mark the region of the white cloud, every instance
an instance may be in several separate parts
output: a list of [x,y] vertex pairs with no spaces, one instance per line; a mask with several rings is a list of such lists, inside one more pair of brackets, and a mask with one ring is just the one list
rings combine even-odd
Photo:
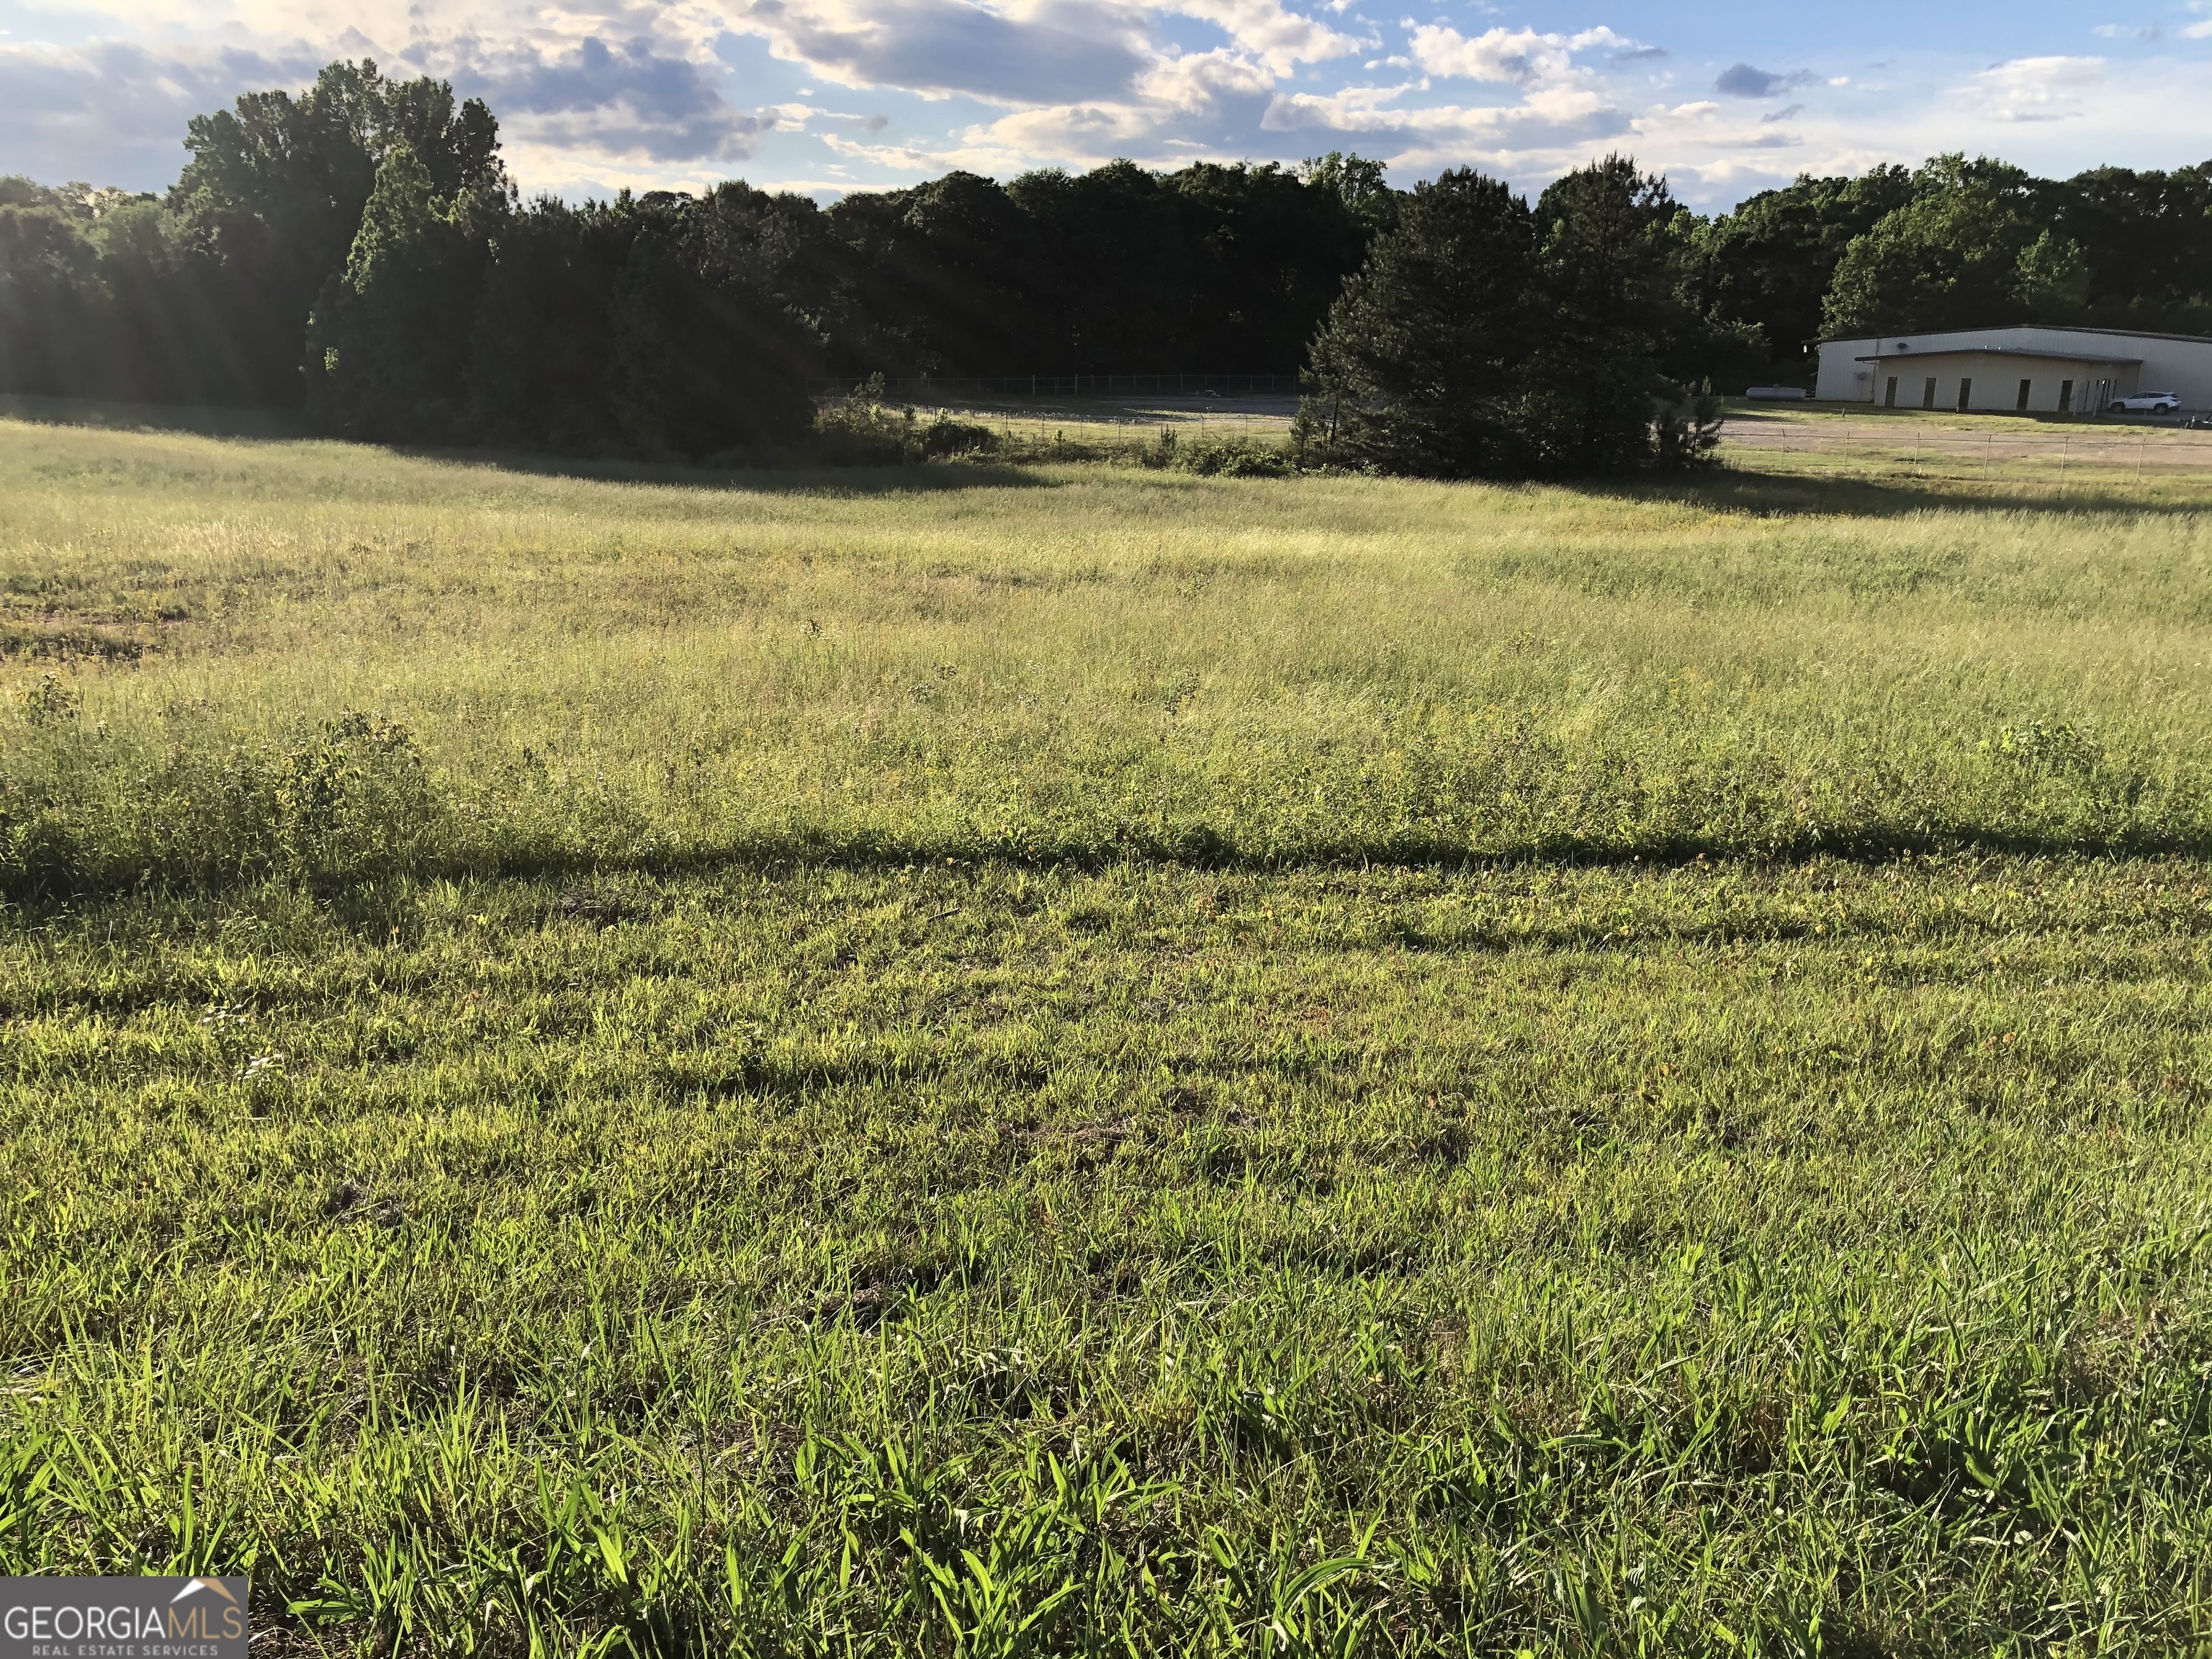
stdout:
[[1974,77],[1968,88],[1986,118],[2006,123],[2057,121],[2077,115],[2086,107],[2083,92],[2103,82],[2106,60],[2097,58],[2049,56],[2015,59],[1988,69]]
[[[1146,60],[1097,89],[1109,95],[1040,102],[969,126],[948,143],[872,147],[839,138],[827,141],[840,152],[903,171],[960,167],[1004,174],[1042,161],[1090,166],[1121,155],[1166,164],[1228,150],[1214,135],[1224,121],[1251,130],[1277,85],[1299,68],[1357,52],[1362,42],[1285,8],[1279,0],[1175,0],[1176,15],[1209,24],[1229,37],[1231,44],[1202,50],[1179,50],[1133,35],[1131,48]],[[1001,104],[1028,101],[1001,96]]]
[[766,37],[775,54],[849,87],[892,86],[932,98],[967,95],[1012,105],[1046,105],[1075,97],[1108,94],[1127,88],[1146,64],[1145,13],[1115,0],[1041,0],[1019,10],[994,9],[966,0],[735,0],[720,9],[726,27]]
[[900,172],[923,174],[935,174],[968,165],[966,160],[956,159],[951,153],[902,145],[875,145],[862,143],[833,133],[823,136],[823,142],[834,153]]
[[1265,96],[1272,91],[1278,77],[1261,62],[1225,48],[1164,59],[1141,76],[1138,88],[1149,103],[1165,111],[1195,112],[1212,109],[1224,98]]
[[109,42],[18,65],[27,84],[11,94],[0,70],[0,143],[15,154],[39,149],[10,128],[29,118],[50,137],[69,131],[67,116],[40,106],[58,98],[79,102],[85,119],[107,134],[94,153],[142,120],[159,122],[168,176],[180,161],[185,119],[252,88],[302,86],[331,58],[372,57],[389,73],[437,75],[494,106],[511,166],[529,182],[577,175],[655,178],[744,160],[785,120],[773,111],[738,106],[713,47],[721,27],[693,6],[607,0],[588,10],[531,5],[528,0],[465,0],[432,9],[408,0],[82,0],[82,10],[120,15],[132,44]]
[[1414,58],[1432,75],[1534,87],[1553,86],[1588,78],[1588,72],[1575,63],[1576,53],[1604,46],[1618,56],[1643,56],[1648,50],[1603,27],[1570,35],[1496,27],[1471,39],[1447,26],[1427,24],[1412,29],[1412,44]]
[[190,116],[222,104],[245,86],[293,84],[311,77],[320,58],[295,46],[271,44],[261,49],[189,45],[163,48],[112,40],[76,46],[0,44],[0,171],[21,171],[50,182],[68,179],[167,183],[186,159],[181,142]]
[[1044,161],[1086,166],[1119,155],[1160,166],[1195,157],[1285,159],[1350,146],[1389,161],[1401,183],[1437,166],[1477,164],[1527,187],[1615,146],[1670,176],[1689,200],[1719,203],[1799,170],[1847,170],[1956,149],[2002,155],[2050,173],[2098,163],[2168,167],[2191,160],[2182,112],[2212,106],[2212,69],[2182,38],[2212,39],[2212,0],[2166,24],[2163,46],[2125,45],[2126,77],[2100,58],[2064,55],[2082,29],[2005,31],[2019,56],[1994,66],[1893,47],[1876,63],[1838,28],[1831,52],[1808,48],[1805,29],[1732,29],[1723,43],[1645,45],[1605,26],[1544,30],[1485,0],[1416,17],[1370,19],[1350,0],[0,0],[21,33],[49,19],[67,44],[0,40],[0,169],[157,186],[176,175],[185,119],[252,87],[302,85],[331,57],[372,55],[390,71],[443,75],[499,112],[511,165],[527,187],[698,185],[735,170],[826,191],[963,167],[1005,177]]
[[1476,165],[1525,185],[1536,184],[1589,158],[1631,132],[1631,118],[1594,89],[1575,87],[1545,88],[1518,104],[1501,106],[1405,105],[1397,101],[1419,87],[1345,88],[1333,94],[1285,94],[1270,101],[1262,124],[1269,131],[1325,132],[1357,138],[1371,154],[1377,144],[1395,168],[1419,172],[1454,166]]
[[1285,76],[1298,65],[1322,62],[1352,54],[1360,49],[1361,42],[1304,15],[1285,10],[1279,0],[1176,0],[1176,10],[1186,16],[1211,23],[1225,32],[1240,49],[1276,76]]
[[738,161],[754,155],[761,135],[794,121],[779,110],[742,111],[728,103],[715,70],[646,37],[614,43],[588,35],[570,49],[549,50],[522,42],[495,49],[473,38],[416,50],[419,65],[453,77],[465,89],[485,98],[501,118],[507,145],[525,159],[536,152],[574,153],[636,165]]

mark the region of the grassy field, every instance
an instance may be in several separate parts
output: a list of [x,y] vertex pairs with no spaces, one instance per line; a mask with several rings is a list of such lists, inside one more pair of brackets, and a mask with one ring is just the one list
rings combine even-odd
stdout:
[[0,1571],[248,1570],[270,1650],[375,1652],[2118,1654],[2212,1651],[2212,476],[2085,464],[2055,500],[2034,476],[1947,475],[1779,447],[1693,485],[1600,490],[1216,478],[1099,465],[940,465],[884,475],[592,475],[298,444],[0,423]]
[[2191,501],[2212,463],[2212,432],[2138,417],[2063,417],[2012,415],[1936,414],[1832,404],[1812,408],[1739,404],[1729,410],[1723,436],[1723,449],[1738,461],[1786,475],[1931,485],[1959,495],[2062,504],[2079,488],[2100,501],[2115,490],[2140,505]]

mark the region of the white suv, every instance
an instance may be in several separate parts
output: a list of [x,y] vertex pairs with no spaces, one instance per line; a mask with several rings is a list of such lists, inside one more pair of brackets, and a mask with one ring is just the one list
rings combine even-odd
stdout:
[[2114,400],[2108,405],[2108,412],[2172,412],[2180,407],[2177,395],[2165,392],[2142,392]]

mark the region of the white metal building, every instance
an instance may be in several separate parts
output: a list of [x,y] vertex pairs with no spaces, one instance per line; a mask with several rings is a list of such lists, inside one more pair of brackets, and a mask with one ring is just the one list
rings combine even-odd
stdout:
[[2212,410],[2212,338],[2085,328],[2019,326],[1820,341],[1817,398],[1894,407],[1977,410],[2091,413],[2102,410],[2114,398],[2142,392],[2172,392],[2185,410]]

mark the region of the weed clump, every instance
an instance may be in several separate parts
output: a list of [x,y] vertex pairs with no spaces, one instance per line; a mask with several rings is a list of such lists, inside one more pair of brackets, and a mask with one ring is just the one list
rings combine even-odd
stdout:
[[254,754],[237,769],[244,799],[251,803],[247,821],[266,823],[275,872],[311,879],[362,880],[386,876],[414,861],[408,855],[438,815],[438,804],[411,731],[404,726],[356,709],[327,721],[308,741],[274,755]]
[[1173,428],[1163,427],[1156,441],[1141,452],[1140,463],[1148,469],[1181,471],[1206,477],[1288,477],[1300,470],[1292,456],[1279,447],[1262,445],[1245,439],[1202,440],[1190,443],[1182,443]]
[[167,742],[125,745],[100,729],[88,732],[52,709],[76,706],[49,691],[12,766],[0,775],[0,890],[17,894],[145,886],[207,887],[276,878],[315,884],[365,882],[434,866],[445,844],[446,803],[406,726],[350,709],[288,743],[208,743],[204,715],[181,710]]
[[891,406],[884,401],[881,375],[877,375],[851,394],[818,410],[811,457],[838,465],[892,465],[995,454],[1000,447],[1000,436],[987,426],[955,418],[941,411],[925,422],[912,406]]
[[34,727],[48,727],[73,718],[80,705],[79,694],[54,671],[47,670],[23,697],[26,716]]

